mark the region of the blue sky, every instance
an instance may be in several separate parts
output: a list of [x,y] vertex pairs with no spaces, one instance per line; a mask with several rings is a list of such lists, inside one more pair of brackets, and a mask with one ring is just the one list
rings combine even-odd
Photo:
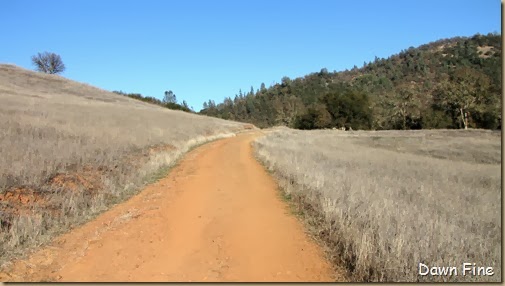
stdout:
[[9,63],[33,70],[29,57],[39,52],[48,51],[60,54],[67,68],[62,75],[70,79],[91,84],[107,90],[121,90],[161,98],[165,90],[173,90],[180,102],[184,99],[197,110],[201,109],[203,102],[209,99],[221,102],[225,96],[234,97],[238,90],[249,91],[252,85],[256,90],[263,81],[268,86],[286,76],[293,78],[326,68],[330,71],[362,66],[364,61],[372,61],[375,56],[387,57],[411,46],[417,46],[443,38],[501,32],[501,2],[497,0],[430,0],[426,1],[388,0],[377,1],[323,0],[237,0],[233,1],[117,0],[75,0],[43,1],[1,0],[0,5],[0,63]]

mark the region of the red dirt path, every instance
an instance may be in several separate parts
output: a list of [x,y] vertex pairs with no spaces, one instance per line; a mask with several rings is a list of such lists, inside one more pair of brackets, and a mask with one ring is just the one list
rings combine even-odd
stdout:
[[320,281],[343,281],[345,276],[336,273],[325,259],[322,249],[308,237],[299,221],[290,213],[287,205],[278,198],[275,182],[254,158],[250,143],[260,133],[251,132],[201,146],[191,152],[163,179],[149,186],[136,196],[104,213],[94,220],[55,239],[52,244],[36,252],[26,260],[16,261],[7,269],[0,273],[0,281],[133,281],[137,282],[158,281]]

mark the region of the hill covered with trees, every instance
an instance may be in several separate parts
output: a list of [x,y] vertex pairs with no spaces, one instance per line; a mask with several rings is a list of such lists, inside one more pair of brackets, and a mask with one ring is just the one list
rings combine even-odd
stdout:
[[373,62],[365,63],[360,69],[356,66],[352,69],[339,72],[329,72],[325,69],[296,79],[282,78],[281,83],[266,87],[263,83],[257,91],[241,92],[232,99],[228,97],[221,103],[217,104],[210,99],[199,113],[211,116],[251,123],[259,127],[282,125],[302,129],[335,128],[374,129],[477,128],[496,129],[501,128],[501,34],[489,34],[485,35],[478,34],[472,37],[459,37],[441,40],[417,47],[411,47],[387,58],[376,58]]

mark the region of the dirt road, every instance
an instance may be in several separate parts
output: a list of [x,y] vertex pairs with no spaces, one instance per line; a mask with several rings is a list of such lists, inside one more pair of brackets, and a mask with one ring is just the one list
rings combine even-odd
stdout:
[[286,204],[279,199],[275,182],[254,158],[250,143],[259,133],[252,132],[207,144],[192,151],[163,179],[149,186],[138,195],[106,212],[94,220],[58,238],[49,246],[35,253],[28,260],[15,262],[7,273],[0,273],[0,281],[236,281],[331,281],[340,280],[325,259],[322,251],[304,232],[303,225],[290,213]]

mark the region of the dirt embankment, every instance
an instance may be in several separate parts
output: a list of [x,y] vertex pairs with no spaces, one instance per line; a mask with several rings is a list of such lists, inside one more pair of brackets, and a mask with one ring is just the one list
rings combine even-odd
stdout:
[[306,235],[302,226],[289,212],[287,205],[278,198],[275,182],[254,159],[250,143],[260,132],[255,131],[205,145],[191,152],[163,179],[147,187],[144,191],[101,215],[95,220],[59,237],[51,244],[22,261],[16,261],[0,272],[0,281],[135,281],[139,282],[158,281],[342,281],[345,276],[335,273],[324,257],[323,251]]

